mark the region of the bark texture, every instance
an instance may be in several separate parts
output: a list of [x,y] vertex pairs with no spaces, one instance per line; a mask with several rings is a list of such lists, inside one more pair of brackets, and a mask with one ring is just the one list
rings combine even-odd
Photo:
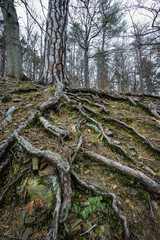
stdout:
[[14,4],[14,0],[4,0],[0,5],[2,12],[4,20],[4,28],[5,42],[7,54],[7,58],[6,75],[10,77],[18,79],[22,79],[23,77],[22,65],[21,46],[19,36],[19,25],[16,10]]
[[58,85],[59,82],[64,83],[64,85],[68,84],[68,82],[66,70],[66,34],[67,22],[68,8],[69,0],[64,0],[60,1],[58,0],[52,1],[54,0],[49,0],[48,14],[47,19],[46,33],[45,46],[45,56],[44,77],[43,82],[47,85],[51,84]]

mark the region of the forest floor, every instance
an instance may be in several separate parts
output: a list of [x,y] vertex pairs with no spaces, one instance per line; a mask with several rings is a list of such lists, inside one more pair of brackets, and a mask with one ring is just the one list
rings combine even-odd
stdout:
[[[72,239],[76,240],[95,239],[113,239],[121,240],[125,239],[160,240],[160,120],[159,116],[160,106],[160,97],[155,97],[144,95],[130,96],[122,94],[112,95],[106,92],[77,89],[66,90],[66,98],[61,98],[57,104],[40,112],[42,104],[54,95],[55,87],[38,87],[29,82],[17,82],[16,80],[0,79],[0,86],[0,167],[1,180],[0,185],[0,239],[46,239],[46,236],[54,221],[54,208],[58,206],[57,188],[63,188],[59,178],[61,166],[52,165],[50,160],[51,152],[56,154],[55,158],[59,159],[63,166],[69,164],[71,171],[72,203],[65,221],[60,221],[58,233],[58,239]],[[15,136],[14,131],[18,129],[21,123],[26,123]],[[64,135],[57,132],[59,128],[64,130]],[[153,115],[152,109],[157,111],[157,115]],[[7,147],[4,152],[3,145],[7,143]],[[60,197],[64,202],[65,194]],[[29,117],[35,112],[31,120]],[[151,102],[153,109],[149,107]],[[116,199],[116,205],[112,204]],[[125,221],[128,222],[125,228]]]

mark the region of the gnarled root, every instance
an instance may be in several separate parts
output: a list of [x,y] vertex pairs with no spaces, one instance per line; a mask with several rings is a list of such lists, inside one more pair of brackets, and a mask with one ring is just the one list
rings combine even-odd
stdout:
[[128,225],[127,220],[126,218],[118,208],[117,205],[117,200],[115,194],[107,192],[99,191],[96,189],[96,187],[90,184],[88,184],[84,181],[80,179],[78,175],[74,172],[72,171],[71,173],[75,180],[83,187],[92,191],[96,194],[104,196],[111,196],[113,200],[112,205],[112,206],[114,210],[123,222],[125,231],[125,235],[126,239],[129,239],[130,235]]
[[108,165],[109,166],[114,168],[122,173],[135,178],[140,181],[149,188],[149,190],[157,194],[160,194],[160,184],[159,184],[146,175],[140,171],[135,170],[129,167],[122,165],[122,164],[115,161],[109,159],[101,155],[95,153],[86,149],[83,149],[84,154],[90,158],[92,158],[96,160],[104,163]]

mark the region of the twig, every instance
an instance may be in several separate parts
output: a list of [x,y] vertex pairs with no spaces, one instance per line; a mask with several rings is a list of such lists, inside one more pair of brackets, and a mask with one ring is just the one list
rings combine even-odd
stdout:
[[98,225],[96,224],[95,223],[92,227],[85,232],[79,235],[82,236],[88,233],[94,228]]
[[154,218],[154,215],[152,205],[150,195],[148,191],[148,200],[151,213],[152,218]]
[[79,150],[80,149],[83,142],[83,135],[81,135],[78,142],[75,152],[71,160],[72,164],[75,159]]

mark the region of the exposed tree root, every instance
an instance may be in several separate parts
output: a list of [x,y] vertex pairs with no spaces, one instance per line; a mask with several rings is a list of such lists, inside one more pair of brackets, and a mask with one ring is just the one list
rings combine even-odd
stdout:
[[77,154],[79,151],[83,142],[83,135],[81,135],[78,142],[77,147],[71,160],[72,162],[72,164],[75,159],[77,155]]
[[103,104],[102,106],[101,104],[92,102],[87,99],[82,98],[78,97],[77,96],[77,95],[72,93],[68,93],[68,95],[71,95],[71,99],[73,97],[75,99],[81,102],[85,102],[93,106],[99,107],[101,110],[102,111],[106,113],[107,114],[110,112],[107,110],[106,109]]
[[39,108],[40,108],[40,110],[42,113],[51,108],[54,108],[52,107],[59,103],[60,98],[58,97],[50,97],[47,101],[41,104]]
[[122,164],[115,161],[109,159],[101,155],[95,153],[91,151],[84,149],[83,148],[84,153],[87,157],[95,159],[97,161],[103,162],[109,166],[114,168],[122,173],[135,178],[140,181],[149,188],[149,190],[155,193],[160,194],[160,184],[159,184],[146,175],[140,171],[135,170],[127,166],[122,165]]
[[0,175],[8,165],[10,161],[10,158],[8,156],[5,161],[0,164]]
[[8,124],[12,121],[13,114],[14,114],[17,109],[18,111],[18,107],[14,106],[10,107],[12,108],[8,108],[10,109],[7,111],[5,119],[0,123],[0,130],[1,130],[5,129]]
[[70,132],[64,129],[59,128],[49,123],[45,118],[41,116],[40,118],[39,116],[39,121],[43,124],[44,128],[54,135],[61,140],[62,146],[63,144],[63,139],[70,136]]
[[112,205],[113,208],[119,217],[123,222],[124,226],[126,239],[129,239],[130,235],[127,221],[126,217],[124,216],[118,208],[117,205],[117,200],[115,194],[107,192],[102,191],[98,191],[95,186],[91,185],[92,184],[87,184],[87,183],[80,179],[76,173],[72,171],[71,173],[72,175],[79,184],[83,187],[92,191],[96,194],[104,196],[108,196],[112,197],[113,200]]
[[153,150],[159,153],[160,153],[160,148],[157,147],[152,143],[144,136],[138,132],[132,127],[125,123],[117,119],[105,116],[106,117],[102,116],[103,119],[106,120],[112,121],[116,123],[125,127],[130,130],[140,138]]
[[127,156],[128,159],[132,161],[131,162],[135,163],[135,159],[134,159],[128,155],[128,154],[123,148],[118,145],[113,143],[111,139],[105,134],[102,124],[98,121],[92,118],[87,114],[84,111],[82,106],[80,105],[75,105],[71,106],[75,109],[76,109],[80,112],[83,117],[84,117],[98,126],[100,130],[102,135],[102,139],[104,138],[108,143],[108,145],[112,148],[117,149],[121,152],[126,156]]
[[22,137],[18,135],[19,134],[15,131],[14,135],[19,144],[30,154],[39,158],[43,158],[57,169],[61,182],[63,191],[63,195],[62,197],[63,199],[61,207],[61,212],[59,221],[61,222],[61,223],[65,221],[68,215],[68,213],[71,207],[72,190],[71,186],[70,173],[70,166],[68,162],[63,160],[59,154],[46,150],[41,151],[41,150],[37,148],[32,145]]
[[57,200],[56,205],[54,211],[53,217],[53,221],[52,221],[50,229],[46,237],[46,240],[56,240],[58,236],[58,229],[59,223],[59,219],[61,204],[61,189],[59,185],[60,184],[57,184],[57,188],[56,199]]
[[20,175],[7,185],[7,186],[3,192],[0,197],[0,204],[4,198],[4,197],[9,190],[13,187],[15,183],[17,183],[19,179],[23,177],[26,172],[29,168],[27,168],[27,169],[23,171]]
[[[8,148],[12,143],[14,140],[14,132],[6,139],[1,141],[0,144],[0,158],[4,158],[3,157],[5,154]],[[36,117],[37,113],[37,111],[36,111],[32,113],[31,114],[25,122],[21,122],[16,130],[17,133],[19,133],[26,127],[32,123]]]
[[[123,122],[117,119],[111,117],[105,116],[101,116],[102,119],[111,121],[123,126],[128,129],[130,130],[140,138],[153,150],[159,153],[160,153],[160,148],[158,148],[152,143],[144,136],[136,131],[134,128]],[[84,108],[88,111],[92,113],[97,116],[99,116],[95,111],[88,107],[84,105],[83,104],[83,108]]]

